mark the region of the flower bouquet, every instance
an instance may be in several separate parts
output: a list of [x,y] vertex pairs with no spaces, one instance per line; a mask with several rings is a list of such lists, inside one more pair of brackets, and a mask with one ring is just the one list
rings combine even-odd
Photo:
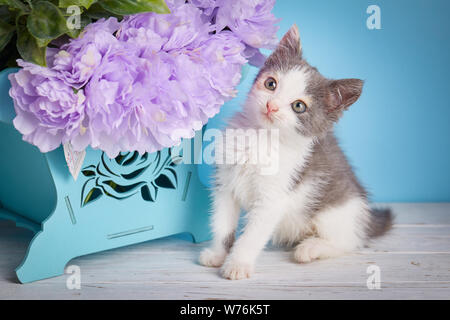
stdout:
[[[17,271],[19,281],[26,282],[62,274],[66,263],[74,257],[184,232],[190,232],[197,242],[208,239],[209,189],[200,181],[196,164],[186,164],[172,155],[171,148],[199,133],[209,119],[219,113],[224,103],[234,97],[244,64],[260,65],[265,60],[259,49],[272,47],[276,41],[276,20],[271,12],[275,0],[240,1],[236,0],[139,0],[74,0],[34,1],[0,0],[0,69],[0,106],[0,147],[8,156],[0,157],[0,218],[7,218],[38,233],[33,239],[24,261]],[[81,178],[74,181],[68,174],[64,156],[70,167],[70,159],[84,153],[77,165]]]
[[[242,66],[248,62],[257,65],[265,61],[259,48],[270,48],[275,42],[276,20],[271,12],[274,0],[247,1],[207,0],[168,0],[167,5],[171,13],[161,14],[150,12],[125,16],[120,22],[116,17],[102,18],[86,26],[78,36],[59,46],[47,47],[45,59],[38,58],[33,61],[16,60],[21,70],[9,76],[12,86],[10,94],[14,101],[16,116],[14,125],[23,135],[24,140],[37,146],[41,152],[48,152],[63,144],[70,143],[75,151],[82,151],[88,146],[102,150],[110,157],[115,157],[121,152],[136,151],[140,153],[153,152],[179,144],[182,138],[191,138],[208,120],[219,112],[221,106],[236,94],[236,87],[240,80]],[[114,3],[127,3],[132,1],[92,1],[59,1],[60,5],[86,2],[87,12],[96,4],[107,9]],[[51,2],[39,1],[34,5],[32,1],[29,6],[44,7],[55,7]],[[165,12],[165,6],[163,2],[147,1],[161,12]],[[32,22],[34,7],[27,22],[31,35],[36,22]],[[121,11],[110,10],[115,14]]]

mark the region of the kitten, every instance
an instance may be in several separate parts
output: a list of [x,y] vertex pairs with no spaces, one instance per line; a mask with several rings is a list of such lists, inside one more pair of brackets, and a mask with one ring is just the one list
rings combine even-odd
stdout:
[[[214,236],[212,247],[204,250],[200,256],[200,263],[206,266],[221,267],[222,276],[229,279],[249,278],[252,273],[257,256],[271,238],[274,244],[295,245],[294,258],[299,264],[319,259],[333,257],[352,251],[363,245],[371,237],[379,236],[388,230],[391,225],[391,214],[389,210],[373,210],[369,208],[366,192],[359,183],[338,144],[333,133],[333,126],[345,110],[358,99],[362,91],[363,81],[356,79],[328,80],[303,59],[298,29],[295,24],[284,36],[275,50],[268,58],[256,78],[242,112],[237,113],[229,122],[228,128],[278,130],[279,140],[276,157],[279,162],[277,174],[262,175],[260,166],[247,161],[234,165],[218,165],[214,193],[212,221],[212,229]],[[247,222],[240,237],[235,242],[235,235],[241,208],[247,212]],[[239,149],[249,154],[257,152],[258,143]]]

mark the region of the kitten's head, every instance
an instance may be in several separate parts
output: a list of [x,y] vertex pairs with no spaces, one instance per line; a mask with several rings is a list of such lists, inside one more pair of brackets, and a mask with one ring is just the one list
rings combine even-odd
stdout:
[[276,49],[268,58],[256,78],[245,107],[246,112],[263,128],[277,128],[281,130],[291,130],[308,137],[317,137],[322,135],[332,128],[334,122],[338,120],[342,113],[346,109],[358,99],[362,91],[363,81],[358,79],[329,80],[322,76],[316,68],[310,66],[302,57],[302,51],[298,29],[295,24],[284,36]]

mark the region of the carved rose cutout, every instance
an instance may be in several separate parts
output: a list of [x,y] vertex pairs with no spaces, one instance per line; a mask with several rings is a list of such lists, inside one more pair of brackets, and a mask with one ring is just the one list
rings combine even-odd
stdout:
[[115,158],[111,159],[103,152],[100,160],[97,165],[91,165],[83,168],[82,173],[87,179],[82,188],[81,195],[81,207],[82,207],[104,196],[122,200],[130,197],[138,193],[140,193],[143,200],[152,202],[156,201],[159,188],[176,189],[178,185],[178,178],[174,167],[181,161],[181,157],[176,157],[172,158],[170,149],[164,149],[164,150],[149,154],[145,152],[142,156],[137,152],[122,152]]

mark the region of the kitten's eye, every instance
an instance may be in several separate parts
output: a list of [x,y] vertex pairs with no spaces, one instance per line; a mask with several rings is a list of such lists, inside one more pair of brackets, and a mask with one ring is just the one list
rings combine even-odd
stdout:
[[307,105],[301,100],[295,100],[291,105],[292,108],[294,112],[299,113],[304,113],[306,111],[307,107]]
[[273,77],[270,77],[266,79],[264,83],[265,87],[269,90],[273,91],[275,90],[277,86],[277,82],[276,81]]

